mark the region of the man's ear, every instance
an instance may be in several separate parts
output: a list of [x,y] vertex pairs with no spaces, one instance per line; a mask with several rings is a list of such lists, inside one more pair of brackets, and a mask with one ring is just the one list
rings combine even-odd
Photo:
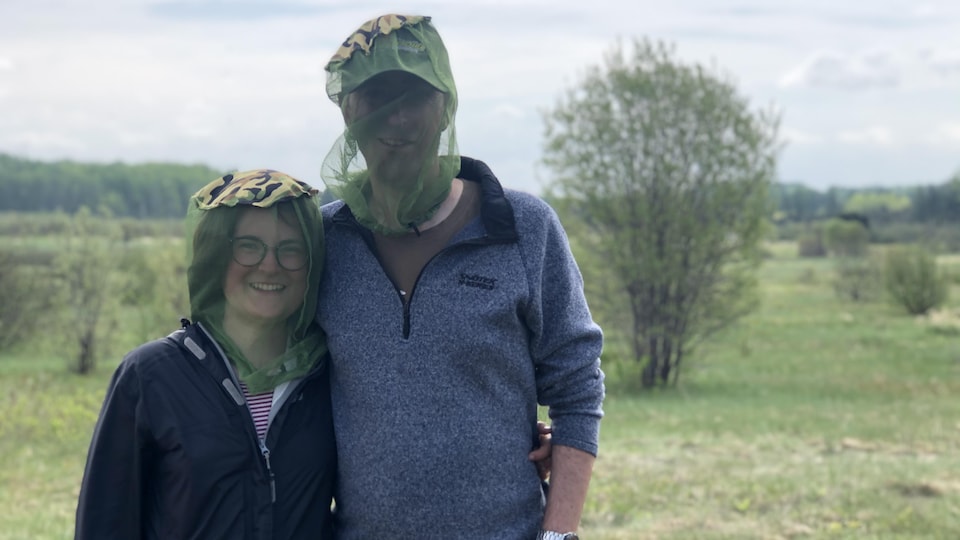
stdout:
[[341,113],[345,123],[345,125],[349,126],[354,118],[356,109],[356,102],[354,98],[354,94],[352,92],[342,97],[340,105]]
[[443,94],[443,112],[441,120],[440,129],[441,132],[446,130],[450,123],[451,119],[453,113],[449,110],[448,105],[449,96],[447,94]]

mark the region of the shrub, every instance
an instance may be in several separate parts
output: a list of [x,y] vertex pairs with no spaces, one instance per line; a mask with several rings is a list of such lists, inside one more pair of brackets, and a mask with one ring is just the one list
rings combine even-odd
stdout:
[[838,257],[835,261],[835,269],[834,290],[840,298],[856,302],[867,301],[875,299],[880,295],[882,279],[882,271],[878,262],[871,257]]
[[920,243],[939,253],[960,253],[960,230],[953,224],[905,223],[892,223],[871,227],[871,242],[878,244],[911,244]]
[[136,241],[127,242],[119,266],[123,282],[121,303],[128,308],[129,315],[122,325],[141,342],[161,337],[176,328],[178,319],[190,315],[187,291],[186,268],[183,242],[164,238],[142,238]]
[[805,223],[791,222],[779,222],[775,224],[773,232],[775,239],[783,241],[794,241],[799,239],[802,234],[809,231],[809,224]]
[[960,312],[945,309],[939,310],[931,309],[926,315],[924,320],[931,332],[942,335],[953,336],[960,335]]
[[816,227],[809,231],[802,234],[798,239],[798,255],[805,258],[816,257],[826,257],[827,251],[823,239],[823,233],[820,227]]
[[117,220],[122,230],[122,237],[124,241],[128,241],[145,238],[182,238],[184,234],[184,228],[182,220],[168,219],[145,219],[124,218]]
[[800,273],[797,277],[797,282],[804,285],[811,285],[815,284],[819,282],[819,278],[815,269],[811,267],[805,267]]
[[915,315],[923,314],[943,304],[948,295],[948,278],[939,270],[934,256],[928,251],[919,246],[893,247],[887,251],[884,269],[884,279],[887,290],[895,302],[905,308],[908,313]]
[[0,216],[0,236],[43,236],[64,234],[69,228],[69,216],[62,212],[43,213],[39,212],[3,212]]
[[824,242],[827,249],[832,255],[854,257],[865,255],[868,251],[870,236],[870,231],[859,222],[837,219],[831,219],[824,224]]
[[24,264],[18,254],[7,252],[0,252],[0,350],[4,350],[27,341],[36,334],[43,324],[43,315],[52,308],[51,296],[44,288],[44,284],[50,282],[44,280],[42,272],[32,265]]

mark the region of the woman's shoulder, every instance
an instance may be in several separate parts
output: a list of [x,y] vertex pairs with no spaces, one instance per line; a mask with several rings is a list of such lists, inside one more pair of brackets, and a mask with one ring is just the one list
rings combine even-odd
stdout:
[[153,357],[175,354],[180,348],[180,344],[185,336],[185,332],[182,328],[171,333],[166,336],[149,341],[138,346],[127,353],[126,357],[139,362],[148,361]]
[[129,398],[134,399],[142,393],[143,389],[180,371],[175,366],[181,364],[185,354],[179,342],[183,335],[181,330],[164,337],[141,344],[126,354],[116,368],[111,381],[111,388],[117,389]]
[[191,344],[199,351],[203,350],[201,346],[196,345],[197,338],[190,335],[191,333],[184,329],[179,329],[166,336],[141,344],[127,353],[120,365],[120,369],[131,369],[142,374],[149,373],[158,369],[165,370],[170,363],[179,361],[188,357],[191,349]]

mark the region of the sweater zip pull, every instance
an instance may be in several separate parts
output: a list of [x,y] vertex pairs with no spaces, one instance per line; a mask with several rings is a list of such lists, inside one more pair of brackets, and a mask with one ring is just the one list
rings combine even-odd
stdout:
[[276,499],[276,495],[275,476],[270,463],[270,452],[266,445],[264,440],[258,438],[261,453],[264,459],[270,480],[271,496],[271,503],[275,503]]

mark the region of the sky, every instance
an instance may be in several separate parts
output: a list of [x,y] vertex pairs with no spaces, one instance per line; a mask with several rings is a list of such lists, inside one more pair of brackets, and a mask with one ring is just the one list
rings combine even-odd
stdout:
[[320,164],[344,126],[337,107],[326,98],[323,66],[346,36],[368,19],[390,12],[431,16],[448,49],[459,94],[457,133],[461,154],[486,161],[506,186],[541,194],[551,175],[542,165],[543,115],[617,44],[645,38],[674,45],[679,61],[704,65],[730,78],[755,110],[774,108],[781,115],[778,181],[802,183],[812,188],[905,186],[942,183],[960,170],[960,3],[954,0],[845,2],[817,0],[673,0],[474,0],[405,2],[300,0],[97,0],[0,0],[0,153],[41,160],[203,163],[221,171],[272,167],[321,187]]

